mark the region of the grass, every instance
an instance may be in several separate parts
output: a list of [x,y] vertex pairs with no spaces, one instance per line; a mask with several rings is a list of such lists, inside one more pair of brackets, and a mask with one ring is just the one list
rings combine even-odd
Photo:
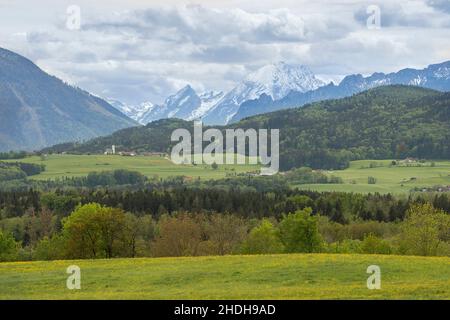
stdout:
[[[415,164],[411,166],[402,165],[398,166],[391,166],[391,160],[363,160],[351,162],[350,167],[344,170],[329,171],[325,173],[330,176],[332,175],[343,178],[344,184],[327,184],[295,185],[302,189],[307,189],[321,191],[336,191],[366,193],[372,193],[376,192],[383,193],[406,194],[412,189],[416,187],[432,187],[438,185],[450,185],[450,161],[438,161],[434,162],[435,166],[431,166],[431,163],[425,163],[420,167]],[[368,184],[368,176],[376,177],[376,184]]]
[[[450,259],[442,257],[422,257],[366,255],[310,254],[290,254],[285,255],[235,256],[216,257],[156,258],[40,262],[26,262],[0,263],[0,299],[210,299],[450,299]],[[81,290],[67,290],[66,285],[66,268],[70,265],[78,265],[81,269]],[[369,276],[366,272],[368,265],[378,265],[381,269],[381,290],[367,290],[366,281]]]
[[36,180],[45,180],[66,177],[73,177],[86,176],[89,172],[98,171],[109,171],[117,169],[125,169],[139,172],[149,177],[157,176],[161,178],[165,178],[171,176],[186,176],[194,178],[213,179],[217,179],[224,178],[227,173],[234,174],[258,170],[260,166],[254,165],[219,165],[218,169],[214,170],[210,165],[176,165],[166,158],[157,156],[147,156],[125,157],[114,155],[48,155],[44,161],[38,156],[28,157],[19,161],[24,162],[42,164],[46,165],[46,170],[40,174],[30,177]]
[[[208,165],[176,165],[166,158],[157,156],[148,157],[144,156],[130,157],[107,155],[49,155],[43,162],[40,157],[34,156],[19,161],[46,165],[46,171],[30,178],[37,180],[43,180],[68,177],[84,176],[93,171],[108,171],[118,169],[126,169],[140,172],[149,177],[157,176],[163,178],[182,175],[194,178],[209,179],[217,179],[224,178],[228,174],[236,174],[258,170],[259,165],[221,165],[215,170]],[[391,166],[391,160],[363,160],[351,162],[350,167],[344,170],[327,171],[326,175],[342,177],[344,184],[316,184],[294,185],[298,188],[319,191],[335,191],[365,193],[372,193],[376,192],[383,193],[408,194],[414,187],[432,187],[438,185],[450,185],[450,161],[436,161],[432,167],[430,162],[424,164],[420,167],[415,164],[411,166],[401,165]],[[376,178],[376,184],[368,184],[368,176]]]

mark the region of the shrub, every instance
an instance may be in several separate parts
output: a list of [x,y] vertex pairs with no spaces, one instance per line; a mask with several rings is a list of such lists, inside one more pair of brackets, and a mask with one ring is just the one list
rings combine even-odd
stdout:
[[161,218],[158,225],[159,233],[152,245],[152,251],[154,256],[161,257],[165,257],[194,256],[198,255],[198,251],[200,243],[202,240],[202,231],[200,226],[189,214],[181,214],[177,217],[172,217],[166,216]]
[[362,253],[362,241],[358,240],[346,239],[338,242],[334,242],[327,245],[326,250],[329,253],[340,253],[349,254],[358,253]]
[[369,176],[368,179],[368,184],[375,184],[377,183],[377,179],[375,177]]
[[402,226],[402,231],[400,243],[401,252],[408,254],[427,256],[436,255],[441,249],[441,247],[446,247],[450,240],[450,216],[440,209],[436,209],[429,203],[413,205],[408,211]]
[[278,231],[270,221],[266,219],[264,219],[259,226],[252,229],[248,237],[244,243],[242,247],[242,252],[245,254],[260,254],[279,253],[283,252],[283,245],[280,240],[278,236]]
[[392,250],[390,245],[387,241],[372,234],[370,234],[365,237],[363,241],[362,240],[361,249],[362,253],[371,254],[391,254]]
[[65,258],[65,239],[60,235],[54,235],[52,238],[45,237],[39,241],[33,253],[33,260],[56,260]]
[[13,261],[17,259],[18,255],[18,245],[12,236],[12,235],[8,234],[4,234],[0,230],[0,261]]
[[280,223],[279,228],[280,239],[285,248],[285,251],[289,253],[302,252],[311,253],[320,251],[322,246],[322,238],[318,230],[318,221],[317,216],[311,216],[312,210],[313,209],[307,208],[306,209],[297,211],[284,216]]
[[213,214],[209,219],[205,219],[205,233],[210,242],[210,248],[216,248],[212,252],[212,254],[223,255],[232,253],[236,251],[246,237],[248,229],[243,219],[234,215],[228,214]]

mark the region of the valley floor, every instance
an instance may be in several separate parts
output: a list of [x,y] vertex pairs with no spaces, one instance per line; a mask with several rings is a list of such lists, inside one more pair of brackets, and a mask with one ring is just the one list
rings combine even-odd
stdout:
[[[407,194],[414,189],[431,188],[435,186],[450,186],[450,161],[434,161],[405,163],[401,161],[396,165],[392,165],[392,160],[362,160],[358,161],[352,161],[349,168],[342,170],[325,171],[327,175],[339,177],[343,179],[344,184],[317,184],[295,185],[297,188],[318,191],[334,191],[364,193],[382,193]],[[375,184],[369,184],[368,180],[369,176],[375,178]]]
[[[392,160],[362,160],[351,162],[350,167],[344,170],[323,171],[329,176],[334,176],[342,178],[343,184],[301,184],[292,186],[302,189],[318,191],[337,191],[341,192],[409,194],[414,189],[431,188],[435,186],[450,186],[450,161],[436,161],[405,163],[399,160],[398,165],[392,166]],[[86,176],[89,172],[98,171],[109,171],[119,169],[125,169],[139,172],[149,177],[157,176],[163,178],[178,176],[185,176],[193,178],[210,179],[219,179],[247,172],[254,172],[260,168],[256,165],[221,165],[215,170],[207,165],[176,165],[164,157],[153,156],[147,157],[143,156],[129,157],[106,155],[49,155],[44,160],[36,156],[27,158],[19,161],[37,164],[42,164],[46,165],[46,170],[40,174],[31,177],[31,179],[39,180],[58,179],[56,178]],[[368,184],[368,177],[375,177],[375,184]]]
[[[450,259],[445,257],[429,257],[323,254],[288,254],[280,255],[169,258],[150,258],[128,259],[0,263],[0,299],[450,299]],[[69,265],[78,265],[81,269],[81,290],[67,290],[66,285],[67,276],[66,270]],[[369,276],[366,272],[369,265],[378,265],[381,270],[381,290],[368,290],[366,283]]]
[[[185,176],[193,178],[210,179],[219,179],[224,178],[228,175],[235,175],[241,173],[259,170],[259,165],[221,165],[215,170],[209,165],[177,165],[173,163],[167,158],[158,156],[139,156],[129,157],[117,155],[49,155],[44,158],[33,156],[20,160],[22,162],[45,165],[46,169],[41,174],[30,177],[35,180],[53,180],[58,178],[87,176],[91,172],[111,171],[119,169],[123,169],[140,172],[148,177],[155,177],[164,178],[178,176]],[[12,160],[9,162],[16,162],[17,160]]]

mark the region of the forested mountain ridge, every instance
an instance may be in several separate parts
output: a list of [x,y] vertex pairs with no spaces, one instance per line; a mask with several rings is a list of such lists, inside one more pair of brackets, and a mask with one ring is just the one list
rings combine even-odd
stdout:
[[273,128],[280,128],[280,139],[281,167],[285,169],[300,166],[309,166],[315,168],[337,169],[346,167],[349,160],[368,159],[383,159],[413,157],[432,159],[450,159],[449,131],[450,127],[450,93],[442,93],[427,89],[404,86],[389,86],[372,89],[348,98],[324,101],[308,105],[303,108],[284,110],[248,118],[236,124],[237,127],[250,128],[258,127]]
[[[450,137],[450,93],[443,93],[418,87],[406,86],[388,86],[375,88],[347,98],[319,102],[307,105],[301,108],[277,111],[244,119],[237,123],[220,128],[265,128],[280,129],[280,163],[282,171],[295,167],[308,166],[313,168],[332,169],[345,168],[350,160],[365,159],[382,159],[412,157],[435,159],[450,159],[450,146],[448,142]],[[119,148],[136,151],[170,151],[170,133],[177,128],[192,128],[192,123],[175,119],[153,122],[144,127],[125,129],[106,137],[97,138],[83,144],[66,144],[43,150],[46,152],[99,153],[114,144]]]

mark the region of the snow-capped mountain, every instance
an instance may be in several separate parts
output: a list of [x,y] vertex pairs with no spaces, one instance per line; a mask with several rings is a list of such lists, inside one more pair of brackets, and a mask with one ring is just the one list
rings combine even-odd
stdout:
[[201,101],[201,105],[191,113],[191,116],[186,120],[191,120],[200,119],[207,113],[223,98],[224,94],[222,91],[210,91],[200,95],[199,97]]
[[346,76],[337,86],[332,83],[307,92],[293,91],[283,98],[278,100],[266,95],[261,96],[260,98],[247,101],[241,104],[237,113],[235,114],[230,122],[236,122],[243,118],[254,115],[289,108],[302,106],[308,103],[329,99],[343,98],[372,88],[384,85],[414,85],[442,91],[450,91],[450,61],[444,62],[445,63],[429,65],[427,68],[418,70],[409,68],[388,74],[380,73],[375,73],[366,77],[360,74]]
[[171,118],[175,117],[178,118],[185,119],[201,104],[201,100],[191,86],[187,85],[175,94],[170,96],[165,100],[164,104],[156,106],[148,112],[143,115],[140,121],[144,124],[157,120],[165,118]]
[[111,104],[133,119],[144,125],[150,122],[165,118],[178,118],[186,120],[202,119],[206,124],[213,124],[220,125],[237,121],[245,117],[286,108],[301,106],[308,103],[328,99],[345,97],[377,86],[395,84],[416,85],[443,91],[450,91],[450,61],[433,65],[421,70],[411,69],[410,68],[387,74],[381,73],[376,73],[366,77],[360,74],[350,75],[344,78],[338,86],[332,83],[327,85],[315,76],[307,67],[300,65],[291,65],[283,62],[267,65],[250,74],[233,89],[226,94],[222,92],[209,92],[198,95],[191,86],[187,85],[175,94],[168,97],[163,104],[159,105],[145,103],[135,107],[125,105],[113,100],[108,100]]
[[145,124],[157,120],[165,118],[177,118],[187,120],[192,120],[200,118],[214,106],[223,95],[223,92],[209,92],[198,95],[190,85],[187,85],[175,94],[168,97],[162,105],[156,105],[145,113],[139,120],[140,123]]
[[155,108],[155,105],[150,102],[144,102],[139,105],[135,106],[128,105],[123,103],[123,102],[113,99],[107,99],[108,103],[126,115],[132,119],[141,123],[141,121],[140,121],[145,114],[154,108]]
[[203,117],[203,121],[208,124],[224,124],[228,123],[238,110],[240,105],[245,101],[257,99],[263,94],[271,97],[275,100],[283,98],[291,91],[304,92],[316,89],[326,84],[315,77],[315,76],[306,66],[298,65],[292,65],[281,62],[279,63],[267,65],[248,75],[245,79],[229,92]]
[[400,70],[400,71],[387,74],[381,73],[375,73],[368,77],[364,77],[359,74],[345,77],[339,85],[339,87],[352,89],[353,93],[369,89],[375,87],[383,85],[399,84],[420,86],[442,91],[446,91],[450,90],[450,61],[448,61],[443,63],[430,65],[426,68],[422,69],[416,69],[408,68]]

